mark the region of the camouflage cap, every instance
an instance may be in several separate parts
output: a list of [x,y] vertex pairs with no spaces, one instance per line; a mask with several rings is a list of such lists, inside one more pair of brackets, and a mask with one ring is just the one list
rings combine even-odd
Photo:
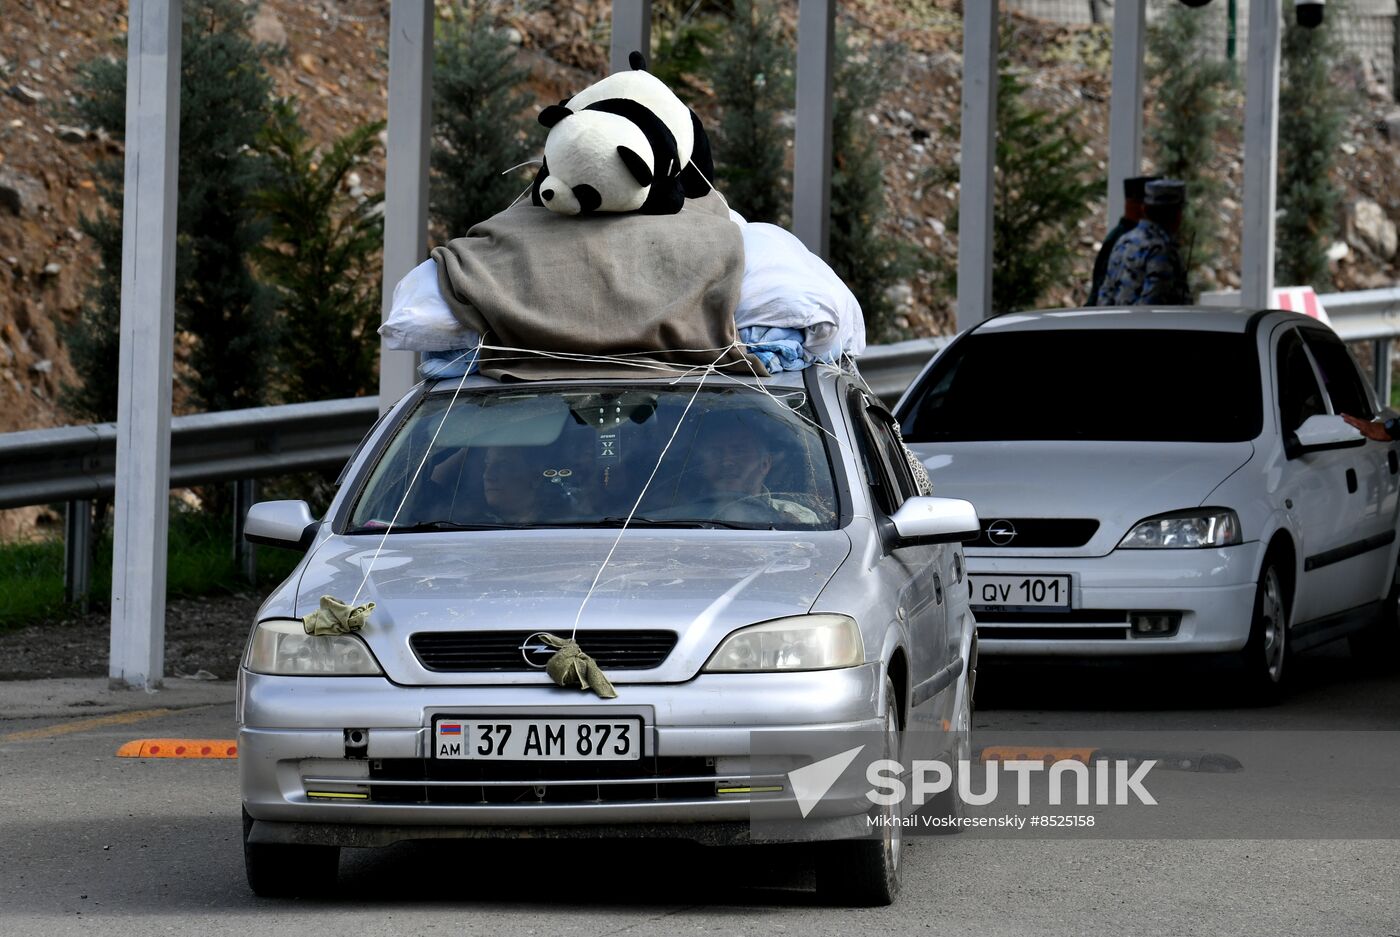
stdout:
[[1145,190],[1148,183],[1161,179],[1162,176],[1148,175],[1125,178],[1123,182],[1123,189],[1125,198],[1132,200],[1142,201],[1145,196]]
[[1185,184],[1182,180],[1161,178],[1147,183],[1145,189],[1146,195],[1145,200],[1147,205],[1174,206],[1184,205],[1185,199]]

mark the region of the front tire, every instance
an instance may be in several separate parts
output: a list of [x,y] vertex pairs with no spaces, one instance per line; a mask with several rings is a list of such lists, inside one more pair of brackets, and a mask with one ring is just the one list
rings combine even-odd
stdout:
[[1249,701],[1261,705],[1273,704],[1282,697],[1290,670],[1289,651],[1289,605],[1278,563],[1272,557],[1267,559],[1257,587],[1249,639],[1239,657],[1244,674],[1244,693]]
[[[818,843],[816,853],[816,879],[818,895],[829,904],[852,907],[876,907],[892,905],[901,888],[902,827],[896,824],[882,826],[881,837]],[[893,681],[885,677],[885,735],[884,758],[900,760],[902,752],[902,732],[899,721],[898,704]],[[883,808],[886,814],[897,820],[903,817],[903,805],[897,804]]]
[[334,890],[338,872],[339,846],[250,843],[249,838],[253,821],[245,809],[243,813],[243,843],[246,877],[249,886],[256,895],[267,898],[282,898],[323,896]]

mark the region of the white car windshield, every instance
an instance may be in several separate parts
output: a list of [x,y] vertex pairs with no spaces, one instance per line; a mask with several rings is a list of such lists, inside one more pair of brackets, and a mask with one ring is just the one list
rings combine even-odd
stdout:
[[1260,377],[1253,336],[1227,332],[1145,329],[1064,329],[969,335],[946,351],[921,384],[917,399],[904,418],[902,428],[907,442],[994,440],[1098,440],[1228,442],[1251,440],[1261,432],[1262,412]]
[[803,390],[783,389],[770,393],[747,387],[710,388],[601,384],[506,388],[429,394],[396,432],[359,495],[347,529],[350,533],[534,527],[617,527],[629,518],[634,526],[829,530],[837,525],[837,499],[824,435]]

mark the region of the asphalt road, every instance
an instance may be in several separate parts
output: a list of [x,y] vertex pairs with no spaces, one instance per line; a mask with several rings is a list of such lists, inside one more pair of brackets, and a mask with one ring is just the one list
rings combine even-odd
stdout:
[[[850,933],[1065,934],[1400,935],[1400,838],[1376,838],[1380,811],[1393,811],[1396,777],[1377,777],[1337,811],[1348,818],[1346,839],[1039,839],[968,834],[914,839],[906,845],[904,893],[893,908],[858,911],[821,906],[799,853],[758,850],[707,850],[675,843],[610,845],[580,843],[405,845],[344,855],[339,894],[316,902],[255,899],[242,879],[236,762],[116,758],[117,747],[139,737],[224,738],[232,736],[232,705],[215,703],[115,723],[95,723],[87,712],[64,718],[0,719],[0,934],[406,934],[599,935],[612,934],[845,934]],[[1400,730],[1400,677],[1367,677],[1341,648],[1297,660],[1298,688],[1284,705],[1266,709],[1239,708],[1222,689],[1225,676],[1156,669],[1124,673],[1095,667],[984,667],[978,728],[993,731],[1247,730],[1268,739],[1267,730],[1372,730],[1362,738],[1389,745],[1381,730]]]

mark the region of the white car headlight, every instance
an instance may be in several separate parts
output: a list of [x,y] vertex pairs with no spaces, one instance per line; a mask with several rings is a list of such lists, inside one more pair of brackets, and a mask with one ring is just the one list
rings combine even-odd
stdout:
[[850,667],[864,663],[863,645],[858,626],[850,617],[834,614],[814,614],[776,620],[743,628],[729,635],[720,645],[704,668],[705,672],[755,672],[820,670]]
[[245,666],[252,672],[275,675],[325,675],[332,676],[355,675],[381,675],[382,671],[362,639],[354,635],[329,635],[315,636],[306,634],[302,622],[297,620],[271,620],[258,623],[249,646]]
[[1134,549],[1204,548],[1234,545],[1243,542],[1239,519],[1235,512],[1226,509],[1212,508],[1195,511],[1182,512],[1146,519],[1134,526],[1119,544],[1119,548]]

